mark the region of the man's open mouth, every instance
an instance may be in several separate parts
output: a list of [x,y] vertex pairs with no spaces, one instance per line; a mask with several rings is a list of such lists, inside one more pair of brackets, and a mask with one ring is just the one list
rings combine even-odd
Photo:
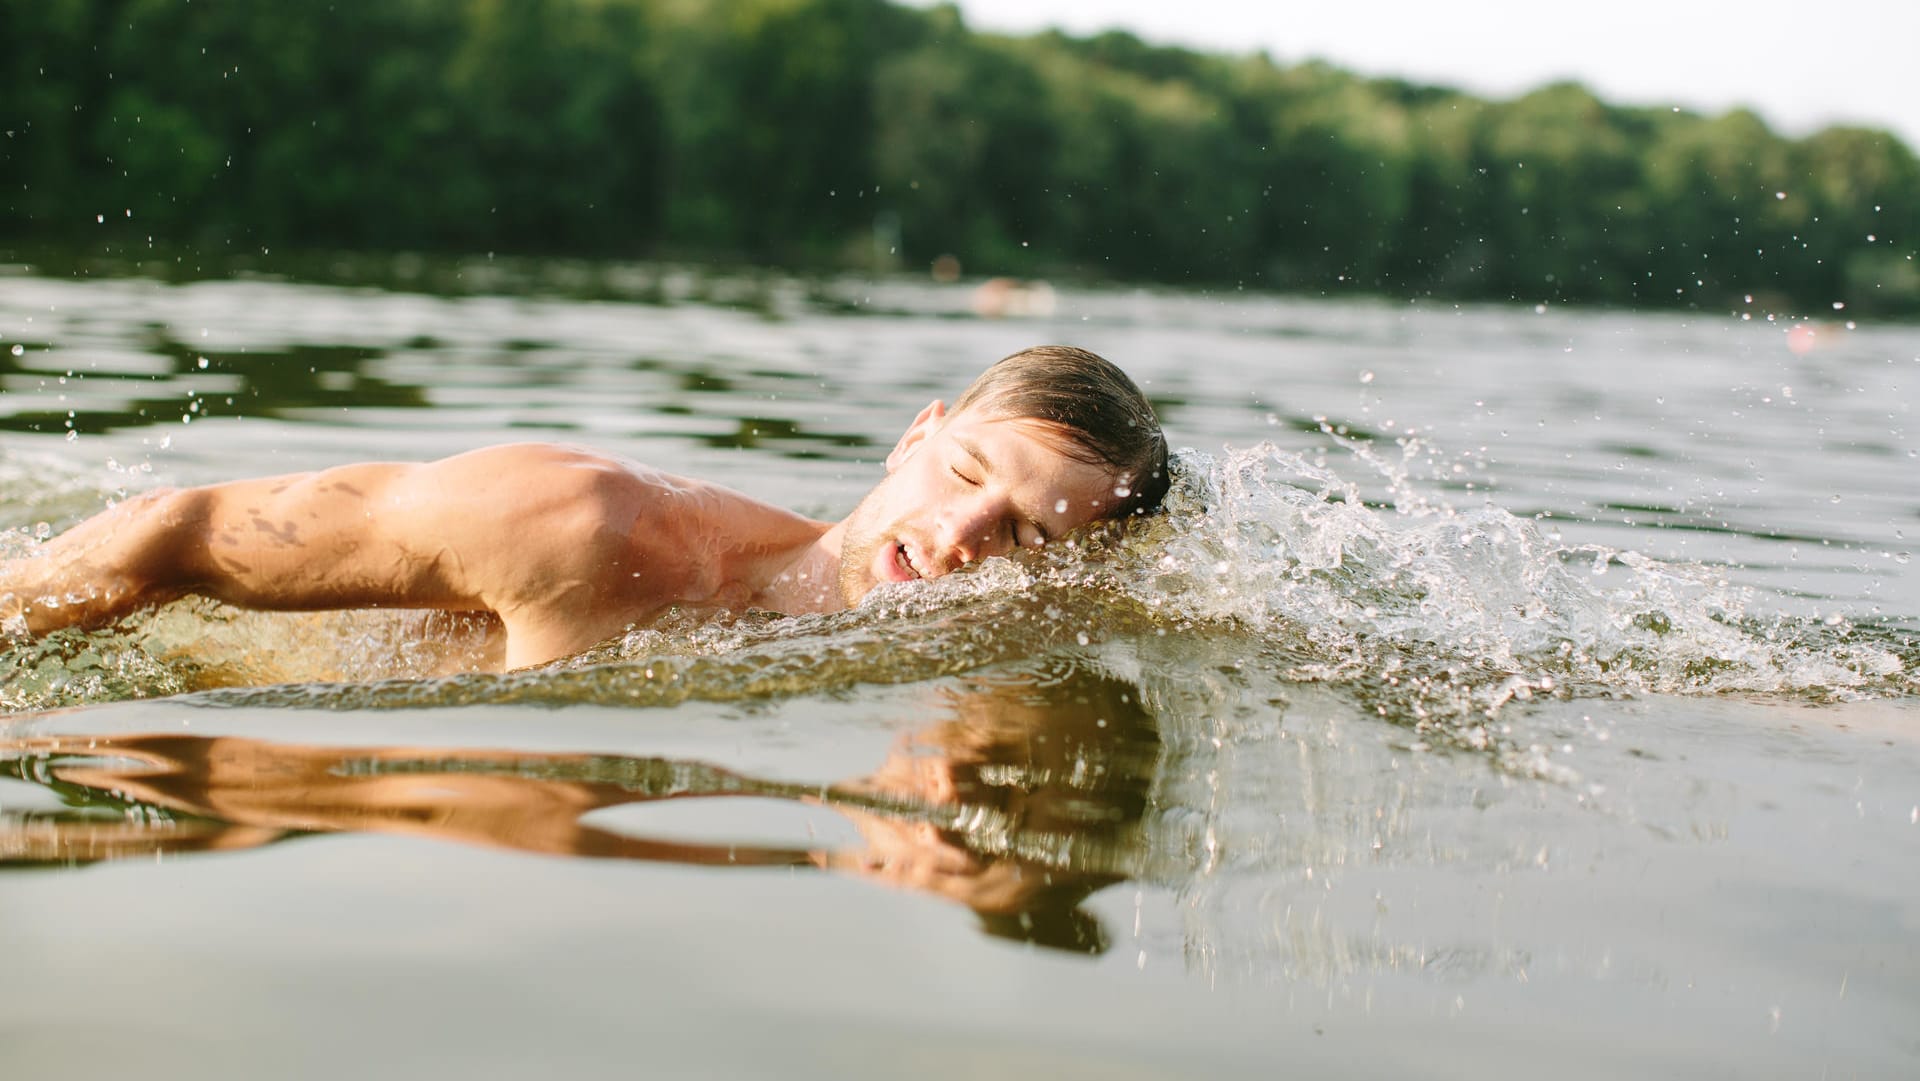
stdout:
[[926,577],[922,571],[915,565],[909,551],[904,543],[898,543],[896,547],[896,560],[899,567],[903,569],[910,578],[918,579]]

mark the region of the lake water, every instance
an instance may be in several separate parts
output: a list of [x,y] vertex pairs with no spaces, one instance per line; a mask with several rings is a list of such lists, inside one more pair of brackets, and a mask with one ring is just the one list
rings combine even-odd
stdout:
[[507,268],[483,262],[404,271],[441,289],[0,276],[0,551],[15,555],[126,492],[377,458],[426,459],[506,440],[563,439],[713,480],[823,518],[848,512],[911,415],[1013,349],[1062,340],[1104,352],[1145,384],[1181,454],[1168,513],[1019,564],[1001,560],[825,618],[666,621],[539,672],[437,677],[475,633],[451,618],[396,614],[256,615],[186,602],[99,633],[0,646],[0,1065],[21,1078],[73,1069],[193,1078],[570,1075],[1130,1078],[1211,1076],[1914,1077],[1920,1062],[1920,584],[1920,328],[1723,312],[1671,315],[1059,288],[1026,318],[977,318],[969,285],[786,278],[648,267]]

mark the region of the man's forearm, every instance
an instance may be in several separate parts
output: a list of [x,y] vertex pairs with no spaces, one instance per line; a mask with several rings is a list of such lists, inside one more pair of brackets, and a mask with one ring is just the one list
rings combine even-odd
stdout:
[[0,562],[0,624],[39,635],[72,626],[99,627],[137,610],[178,598],[193,589],[190,561],[182,558],[196,531],[194,492],[167,489],[148,492],[129,499],[63,533],[27,557]]

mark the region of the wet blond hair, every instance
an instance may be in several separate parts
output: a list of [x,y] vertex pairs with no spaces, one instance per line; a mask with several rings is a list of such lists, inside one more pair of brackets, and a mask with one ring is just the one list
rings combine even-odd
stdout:
[[1017,352],[991,365],[956,399],[955,413],[976,407],[1007,417],[1037,420],[1059,431],[1065,453],[1079,461],[1113,467],[1126,494],[1106,516],[1116,518],[1148,513],[1158,506],[1170,485],[1167,444],[1153,408],[1136,384],[1121,369],[1094,353],[1072,346],[1044,345]]

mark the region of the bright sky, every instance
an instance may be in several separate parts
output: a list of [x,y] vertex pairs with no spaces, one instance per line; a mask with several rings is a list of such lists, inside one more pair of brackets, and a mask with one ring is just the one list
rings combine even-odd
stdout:
[[1283,64],[1318,58],[1359,73],[1455,86],[1489,97],[1507,98],[1556,79],[1576,78],[1610,103],[1676,105],[1711,114],[1747,104],[1783,133],[1798,136],[1839,121],[1890,129],[1920,153],[1920,0],[1319,0],[957,0],[970,29],[1024,33],[1055,26],[1079,35],[1120,26],[1149,41],[1234,53],[1263,50]]

